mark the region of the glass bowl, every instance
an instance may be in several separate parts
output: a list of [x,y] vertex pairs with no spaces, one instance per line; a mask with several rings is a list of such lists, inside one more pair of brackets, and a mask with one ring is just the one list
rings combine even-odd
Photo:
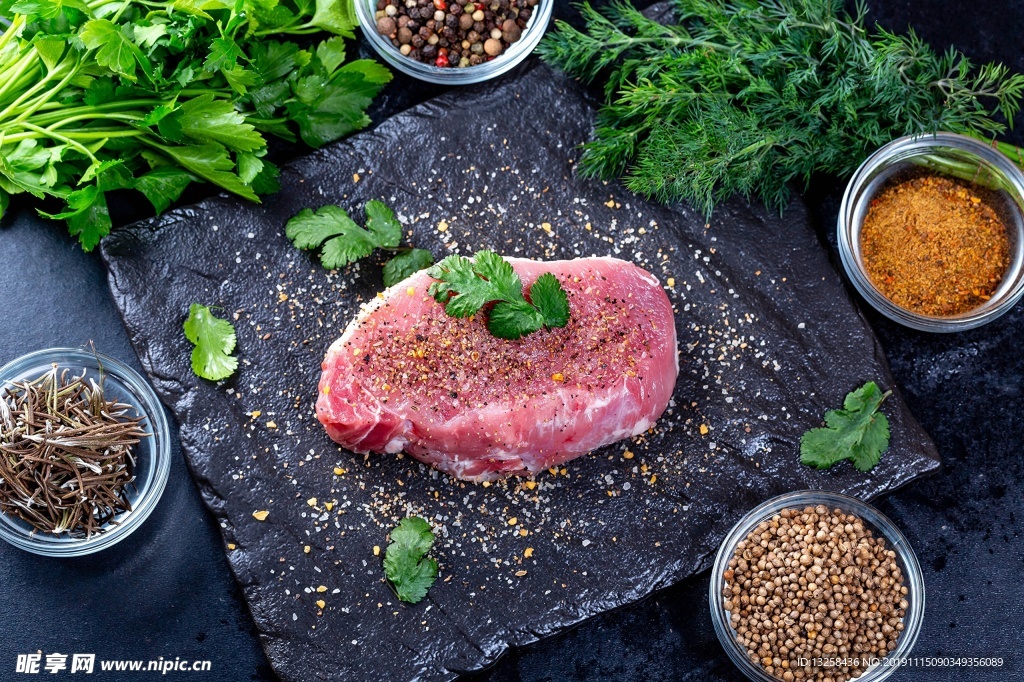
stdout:
[[[942,132],[935,134],[900,138],[880,148],[859,167],[848,184],[841,204],[838,221],[838,246],[843,265],[856,290],[876,309],[889,318],[910,328],[934,332],[955,332],[978,327],[1002,315],[1015,305],[1024,293],[1024,173],[1006,156],[990,145],[964,135]],[[965,168],[970,168],[973,178],[998,190],[1005,198],[1006,209],[1004,217],[1010,232],[1011,261],[1003,279],[989,300],[977,307],[955,316],[937,317],[925,315],[897,306],[872,284],[864,265],[860,239],[862,225],[871,199],[890,178],[912,168],[925,168],[934,172],[962,177]]]
[[91,351],[67,348],[50,348],[25,355],[0,368],[0,391],[6,390],[15,381],[35,379],[50,370],[55,363],[59,369],[68,369],[72,375],[84,375],[97,381],[103,376],[105,396],[132,406],[143,418],[142,426],[153,435],[142,439],[134,449],[135,460],[134,481],[126,487],[133,511],[117,515],[114,522],[103,526],[103,530],[89,538],[77,538],[40,532],[25,521],[0,512],[0,538],[19,548],[41,555],[60,557],[82,556],[110,547],[126,537],[139,527],[154,509],[165,487],[170,469],[170,436],[168,423],[161,404],[149,384],[134,370],[117,360]]
[[738,544],[762,522],[771,518],[783,509],[822,505],[832,510],[837,508],[860,518],[875,537],[883,537],[889,549],[895,550],[897,563],[902,572],[908,592],[906,598],[909,603],[903,622],[904,630],[899,635],[896,648],[887,656],[855,678],[856,682],[878,682],[887,678],[899,668],[896,662],[908,656],[917,639],[923,619],[925,602],[925,592],[922,572],[916,557],[907,540],[891,521],[870,505],[845,495],[822,491],[798,491],[781,495],[763,503],[746,514],[730,531],[720,546],[712,571],[709,595],[712,622],[719,640],[731,660],[748,678],[757,682],[779,682],[779,678],[771,676],[750,659],[745,648],[736,641],[736,634],[724,605],[723,589],[725,584],[724,574]]
[[427,82],[444,85],[462,85],[482,82],[498,76],[510,70],[525,59],[536,48],[543,36],[552,15],[554,0],[539,0],[520,39],[499,56],[480,65],[464,67],[438,67],[411,59],[401,54],[388,39],[377,33],[376,0],[355,0],[356,13],[364,36],[375,50],[389,65],[410,76]]

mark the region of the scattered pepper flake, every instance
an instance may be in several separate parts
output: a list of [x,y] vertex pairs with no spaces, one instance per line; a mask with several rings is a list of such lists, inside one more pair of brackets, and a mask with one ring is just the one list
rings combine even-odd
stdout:
[[379,556],[380,554],[380,546],[375,545],[372,550],[374,556]]
[[328,588],[325,585],[321,585],[316,588],[317,593],[322,593],[327,592]]
[[303,548],[303,552],[308,555],[311,551],[311,546],[307,545],[306,544]]
[[551,379],[556,382],[563,382],[564,380],[564,374],[559,372],[552,374]]
[[527,547],[524,551],[524,557],[527,558],[531,558],[533,554],[534,550],[532,547]]
[[254,410],[250,412],[251,418],[255,419],[261,416],[262,412],[261,410]]
[[312,497],[307,500],[307,504],[311,507],[315,507],[317,505],[317,501],[318,501],[316,497]]
[[335,467],[333,471],[334,475],[339,476],[340,476],[346,473],[346,470],[340,467]]
[[701,424],[699,427],[699,431],[701,435],[707,435],[709,432],[709,427],[705,424]]
[[326,502],[324,505],[326,511],[330,511],[333,509],[334,503],[332,502]]
[[316,601],[316,605],[321,609],[323,609],[327,606],[325,601],[321,599]]
[[525,487],[530,490],[534,490],[535,489],[537,485],[536,481],[530,480],[528,480],[523,483],[524,487]]
[[634,453],[632,451],[626,450],[623,454],[623,458],[627,460],[631,459],[634,457]]
[[359,174],[360,173],[354,173],[352,177],[353,181],[353,183],[357,183],[359,182],[361,178]]
[[228,543],[227,545],[227,549],[232,551],[236,549],[236,545],[233,543]]
[[270,429],[276,429],[277,427],[276,422],[272,420],[268,420],[266,423],[267,428]]
[[269,511],[265,510],[260,510],[259,511],[255,511],[251,514],[255,519],[262,522],[266,520],[269,515]]
[[522,577],[526,575],[528,571],[524,570],[520,570],[515,572],[515,576],[518,577]]
[[511,517],[507,522],[509,526],[515,526],[518,522],[518,518],[516,517]]

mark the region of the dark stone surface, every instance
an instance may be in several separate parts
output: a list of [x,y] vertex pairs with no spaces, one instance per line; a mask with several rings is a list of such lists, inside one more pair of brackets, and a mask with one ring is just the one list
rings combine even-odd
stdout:
[[[1003,682],[1024,679],[1017,638],[1024,615],[1022,528],[1024,462],[1018,425],[1024,410],[1024,366],[1018,342],[1024,321],[1020,307],[1005,319],[968,334],[943,337],[910,332],[868,313],[911,409],[936,440],[945,465],[941,473],[882,499],[878,504],[904,531],[921,557],[929,596],[924,627],[915,653],[922,655],[996,655],[1008,658],[1009,669],[905,668],[891,678],[894,682],[913,680]],[[273,681],[239,590],[234,587],[212,517],[205,513],[177,453],[166,494],[150,521],[129,540],[97,557],[70,562],[42,559],[0,544],[0,680],[13,679],[14,654],[32,651],[92,651],[111,657],[191,656],[213,659],[212,673],[168,675],[167,679]],[[717,682],[742,680],[715,641],[707,611],[707,574],[702,574],[660,591],[644,602],[593,618],[572,631],[508,653],[492,668],[471,678],[491,681],[630,680]],[[130,362],[133,355],[107,289],[105,274],[96,254],[81,254],[60,232],[22,209],[4,218],[0,228],[0,287],[5,305],[0,362],[51,344],[80,344],[92,339],[106,351]],[[937,48],[952,42],[980,61],[998,59],[1024,72],[1024,52],[1018,48],[1024,28],[1024,12],[1015,0],[965,4],[946,0],[870,0],[870,17],[897,31],[911,24]],[[841,183],[822,181],[808,193],[814,225],[820,235],[832,235]],[[113,208],[122,223],[146,216],[149,206],[124,195]],[[118,677],[107,673],[100,680],[141,680],[151,676]],[[401,80],[392,87],[400,96],[408,92],[409,83]],[[556,12],[570,15],[569,3],[559,0]],[[416,98],[433,93],[433,86],[419,86]],[[1010,140],[1024,142],[1020,123]],[[185,203],[205,197],[197,187]],[[119,596],[111,607],[105,600],[113,592]]]
[[[825,474],[797,465],[799,435],[868,378],[893,386],[881,353],[796,203],[784,220],[737,201],[721,208],[709,226],[694,211],[647,205],[614,186],[580,180],[572,172],[577,147],[589,133],[591,113],[576,85],[537,64],[490,85],[447,94],[389,119],[374,130],[307,156],[282,170],[282,193],[262,207],[222,196],[119,231],[102,244],[112,290],[140,359],[180,423],[183,448],[205,500],[222,525],[230,563],[245,592],[271,662],[282,679],[447,679],[493,662],[508,646],[525,644],[632,601],[708,566],[725,531],[755,503],[790,489],[827,488],[872,498],[938,467],[934,448],[895,396],[886,406],[894,434],[891,449],[870,476],[845,465]],[[323,353],[364,302],[381,290],[379,268],[371,262],[328,274],[283,238],[283,224],[302,208],[334,203],[353,211],[369,199],[385,199],[404,221],[411,242],[439,254],[483,248],[544,259],[611,253],[633,261],[667,280],[676,315],[682,366],[674,403],[652,433],[568,464],[562,475],[543,474],[532,491],[513,481],[486,487],[454,481],[406,458],[356,456],[332,444],[312,414]],[[419,606],[402,606],[392,596],[372,550],[399,519],[412,512],[432,519],[442,536],[434,550],[444,577]],[[236,318],[242,367],[238,375],[218,387],[192,375],[180,322],[194,301],[217,305]],[[265,522],[253,519],[254,510],[270,510]]]

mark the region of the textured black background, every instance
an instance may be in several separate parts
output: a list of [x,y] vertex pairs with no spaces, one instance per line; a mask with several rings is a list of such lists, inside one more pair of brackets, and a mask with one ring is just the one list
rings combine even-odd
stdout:
[[[1024,658],[1017,650],[1024,614],[1024,551],[1020,540],[1022,504],[1021,418],[1024,414],[1024,362],[1018,340],[1024,328],[1024,309],[1019,309],[982,329],[948,337],[909,332],[869,313],[912,411],[936,440],[946,466],[944,473],[914,485],[878,504],[910,538],[924,567],[928,601],[924,630],[914,654],[921,656],[1002,656],[1008,663],[1002,670],[924,669],[900,671],[893,680],[1024,680]],[[243,602],[229,574],[212,520],[206,513],[177,453],[166,493],[153,517],[126,542],[91,558],[60,561],[35,557],[7,546],[0,547],[0,681],[14,680],[15,654],[35,651],[96,653],[99,658],[180,658],[213,660],[213,672],[169,675],[167,679],[272,680]],[[740,680],[714,639],[706,606],[707,577],[697,577],[664,591],[641,604],[596,618],[574,631],[508,655],[478,680]],[[134,356],[109,295],[99,258],[78,252],[57,226],[43,224],[26,210],[16,210],[0,224],[2,319],[0,326],[0,362],[41,347],[94,342],[106,352],[126,360]],[[890,3],[870,1],[871,18],[898,31],[910,23],[934,46],[954,44],[979,61],[998,59],[1023,72],[1024,7],[1010,0],[976,3],[926,1]],[[842,183],[823,177],[807,193],[824,243],[831,241]],[[378,106],[378,119],[434,92],[430,86],[397,83]],[[145,209],[128,199],[117,207],[119,223],[145,216]],[[568,4],[559,2],[558,15],[571,16]],[[1009,138],[1020,145],[1024,138],[1018,131]]]

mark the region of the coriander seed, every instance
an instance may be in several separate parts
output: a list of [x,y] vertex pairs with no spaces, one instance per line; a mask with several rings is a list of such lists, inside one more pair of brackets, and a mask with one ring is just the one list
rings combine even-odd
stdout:
[[771,676],[782,681],[811,680],[826,682],[847,682],[858,677],[875,662],[895,650],[909,605],[907,588],[894,551],[856,515],[822,505],[784,509],[757,525],[737,546],[724,574],[723,607],[735,636],[751,661]]

